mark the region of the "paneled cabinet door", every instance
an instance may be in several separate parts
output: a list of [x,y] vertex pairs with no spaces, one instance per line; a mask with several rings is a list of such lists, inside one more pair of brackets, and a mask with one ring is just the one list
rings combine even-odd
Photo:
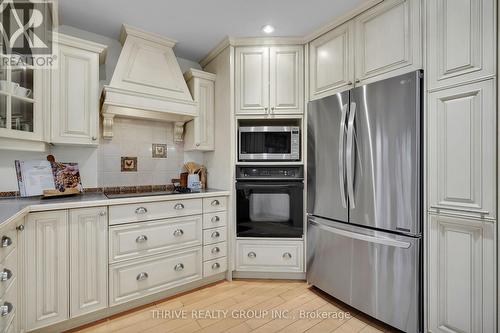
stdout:
[[66,210],[28,214],[25,230],[25,278],[26,284],[25,288],[28,299],[25,305],[27,329],[31,330],[60,322],[68,319],[69,314],[68,295],[69,282],[68,267],[69,254],[68,247],[68,214]]
[[235,54],[235,64],[236,68],[235,79],[235,87],[236,93],[235,98],[236,108],[235,112],[238,114],[268,114],[269,110],[269,47],[237,47]]
[[456,214],[493,219],[496,215],[496,174],[495,170],[496,158],[495,131],[496,125],[494,79],[482,82],[434,92],[429,95],[429,116],[428,120],[429,132],[429,177],[433,180],[429,185],[429,192],[430,211],[448,210]]
[[421,0],[386,0],[358,16],[355,20],[355,53],[356,57],[355,72],[356,83],[363,84],[394,76],[422,68],[422,59],[421,12]]
[[318,99],[327,96],[352,88],[354,77],[354,42],[353,25],[351,21],[338,27],[324,35],[312,41],[309,45],[309,96],[310,100]]
[[297,46],[282,46],[270,48],[270,97],[270,110],[271,114],[302,114],[304,102],[304,74],[303,45]]
[[495,0],[428,0],[427,4],[428,10],[428,65],[429,89],[435,89],[495,75],[495,52],[496,44],[495,33],[496,29],[495,20]]
[[107,241],[108,243],[107,211],[107,207],[97,207],[93,208],[74,209],[69,212],[70,258],[70,317],[72,318],[107,307],[108,291],[107,293],[108,250]]
[[496,332],[495,327],[496,300],[495,291],[496,278],[495,243],[495,230],[493,222],[485,222],[434,215],[430,215],[429,262],[429,331],[436,333],[465,332],[469,333]]

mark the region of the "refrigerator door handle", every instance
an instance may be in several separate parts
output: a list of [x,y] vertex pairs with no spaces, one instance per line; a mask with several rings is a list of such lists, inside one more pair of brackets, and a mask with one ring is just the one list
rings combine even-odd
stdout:
[[339,229],[319,223],[312,219],[309,219],[309,223],[325,231],[330,232],[346,237],[363,241],[389,246],[400,248],[407,249],[411,247],[411,243],[397,240],[366,235],[353,232],[341,229]]
[[356,103],[351,102],[350,106],[350,110],[348,124],[347,140],[346,157],[347,179],[347,186],[349,198],[350,206],[351,209],[355,208],[354,191],[354,164],[353,160],[354,156],[354,124],[356,112]]
[[345,184],[345,145],[346,127],[345,125],[348,105],[344,104],[342,108],[341,121],[340,119],[339,142],[339,148],[338,146],[339,153],[338,162],[340,189],[341,198],[342,206],[347,209],[347,202]]

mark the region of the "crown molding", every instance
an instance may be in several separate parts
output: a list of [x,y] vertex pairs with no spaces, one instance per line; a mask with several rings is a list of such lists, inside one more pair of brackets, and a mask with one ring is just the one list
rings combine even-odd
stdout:
[[159,34],[153,33],[137,28],[131,26],[127,24],[123,24],[122,27],[119,39],[123,46],[125,42],[127,36],[132,36],[163,45],[172,48],[176,45],[177,41],[173,39],[165,37]]
[[92,52],[99,54],[99,59],[100,65],[104,63],[107,55],[107,51],[108,47],[105,45],[87,40],[72,36],[61,33],[55,32],[56,36],[57,43],[60,44],[73,47]]

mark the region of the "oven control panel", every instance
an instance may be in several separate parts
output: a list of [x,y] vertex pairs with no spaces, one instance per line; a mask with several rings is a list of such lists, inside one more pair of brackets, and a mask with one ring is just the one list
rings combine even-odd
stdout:
[[239,179],[303,179],[303,166],[237,166],[236,171],[236,178]]

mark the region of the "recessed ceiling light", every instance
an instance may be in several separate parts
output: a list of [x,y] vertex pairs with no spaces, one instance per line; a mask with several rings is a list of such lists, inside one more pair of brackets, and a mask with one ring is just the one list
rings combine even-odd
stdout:
[[261,30],[263,30],[261,31],[267,34],[272,34],[270,33],[274,32],[275,28],[271,25],[267,25],[263,26]]

